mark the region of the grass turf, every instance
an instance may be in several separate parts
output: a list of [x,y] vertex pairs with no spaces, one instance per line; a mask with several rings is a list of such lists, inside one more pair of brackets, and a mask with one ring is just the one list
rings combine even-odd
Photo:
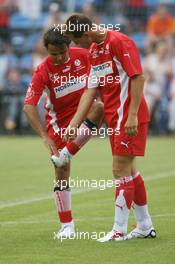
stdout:
[[[145,179],[147,185],[150,210],[152,217],[158,236],[156,240],[148,239],[136,240],[121,242],[99,243],[92,239],[78,239],[60,242],[53,239],[53,232],[58,230],[59,226],[54,205],[51,194],[53,185],[53,170],[46,151],[40,139],[36,137],[13,138],[1,137],[0,142],[1,149],[0,168],[0,263],[4,264],[23,263],[36,264],[53,262],[51,264],[58,263],[105,263],[113,264],[117,262],[122,264],[129,263],[152,263],[167,264],[174,263],[175,253],[174,254],[175,241],[174,237],[175,233],[175,217],[174,202],[175,198],[174,187],[175,166],[174,161],[174,138],[150,138],[148,142],[146,158],[139,158],[138,165]],[[108,232],[112,228],[114,211],[113,205],[114,197],[114,188],[103,190],[83,190],[83,193],[76,189],[73,195],[73,212],[76,223],[76,232],[89,232],[90,238],[94,237],[95,232]],[[105,179],[112,179],[111,166],[112,162],[108,140],[96,139],[88,143],[74,159],[72,163],[72,170],[71,177],[75,179],[94,179],[98,180]],[[135,223],[132,213],[131,212],[129,224],[129,231]]]

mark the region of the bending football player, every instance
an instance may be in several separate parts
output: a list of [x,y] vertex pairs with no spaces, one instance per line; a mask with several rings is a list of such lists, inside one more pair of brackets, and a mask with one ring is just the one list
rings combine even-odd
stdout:
[[[61,224],[61,228],[57,235],[58,240],[60,237],[68,238],[75,235],[74,224],[71,209],[71,194],[69,186],[70,168],[70,160],[71,156],[76,154],[81,148],[91,137],[91,131],[94,129],[99,127],[103,118],[103,103],[97,100],[94,100],[86,119],[81,125],[79,129],[80,133],[75,140],[69,143],[63,142],[62,137],[64,134],[64,130],[68,125],[76,112],[81,97],[83,97],[85,89],[87,86],[87,77],[90,68],[88,51],[86,49],[78,48],[69,48],[70,41],[68,37],[64,36],[60,30],[53,28],[47,31],[44,36],[44,43],[49,55],[37,68],[33,75],[31,83],[27,91],[24,106],[24,110],[30,124],[36,132],[43,140],[49,151],[54,163],[55,173],[55,177],[54,196],[59,217]],[[44,91],[47,95],[47,98],[45,107],[46,111],[46,125],[44,128],[41,122],[39,114],[37,109],[37,105]],[[59,150],[63,150],[59,156]]]

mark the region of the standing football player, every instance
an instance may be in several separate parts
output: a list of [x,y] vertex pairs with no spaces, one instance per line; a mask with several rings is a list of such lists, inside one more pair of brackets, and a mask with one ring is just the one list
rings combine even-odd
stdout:
[[[57,234],[57,238],[69,238],[75,234],[74,225],[71,210],[71,194],[69,186],[70,166],[70,156],[75,154],[91,137],[91,130],[99,125],[103,116],[103,104],[99,101],[94,101],[86,119],[80,127],[80,131],[82,131],[75,140],[67,144],[62,139],[62,132],[68,125],[76,112],[81,96],[83,96],[84,90],[87,86],[87,75],[90,69],[89,58],[87,50],[80,48],[69,48],[70,39],[62,34],[61,30],[53,28],[47,31],[44,36],[44,43],[49,55],[38,67],[33,75],[32,80],[26,94],[24,105],[24,111],[28,119],[30,124],[36,132],[43,140],[49,151],[55,164],[55,177],[54,196],[58,214],[61,224],[61,229]],[[43,128],[37,109],[37,105],[43,92],[47,93],[47,98],[45,107],[46,111],[46,126]],[[59,165],[56,158],[59,156],[59,150],[66,148],[66,152],[70,151],[69,156],[66,156],[66,163],[61,163],[61,166],[56,166]]]
[[[113,129],[113,133],[110,137],[113,159],[113,174],[117,181],[115,199],[115,213],[114,224],[111,232],[98,241],[103,242],[114,240],[117,241],[139,237],[156,237],[156,233],[153,227],[150,215],[148,211],[147,202],[146,191],[143,179],[135,164],[136,156],[144,156],[149,118],[149,112],[143,94],[144,77],[142,71],[138,50],[134,42],[127,36],[119,32],[113,31],[105,30],[92,23],[89,18],[81,14],[76,14],[69,17],[66,23],[68,36],[77,44],[85,48],[90,48],[91,72],[90,70],[88,89],[81,101],[74,117],[67,128],[67,138],[74,138],[70,135],[72,130],[79,126],[86,116],[91,106],[97,90],[97,85],[99,88],[99,92],[104,103],[105,119],[108,127]],[[127,231],[129,212],[133,205],[137,223],[137,227],[130,233],[126,237]]]

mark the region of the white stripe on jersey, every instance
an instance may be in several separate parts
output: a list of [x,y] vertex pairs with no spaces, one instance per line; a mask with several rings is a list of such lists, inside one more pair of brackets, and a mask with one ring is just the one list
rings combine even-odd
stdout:
[[92,66],[90,72],[88,79],[88,89],[90,89],[97,88],[99,84],[99,80]]
[[71,93],[77,91],[86,87],[87,75],[88,74],[84,74],[84,75],[77,77],[72,78],[72,79],[65,83],[60,86],[54,88],[55,97],[58,98],[62,97]]
[[120,80],[120,85],[121,89],[120,96],[120,108],[119,106],[117,113],[118,111],[118,118],[116,130],[120,130],[121,123],[123,118],[123,111],[124,105],[128,96],[129,77],[128,76],[126,72],[124,70],[120,62],[121,61],[118,61],[116,57],[113,57],[113,59],[119,72]]
[[53,105],[50,100],[50,91],[46,86],[45,91],[47,95],[47,99],[45,107],[49,110],[48,113],[51,118],[50,123],[51,124],[54,131],[54,134],[58,134],[60,129],[59,128],[56,121],[57,121],[57,119],[55,111],[53,109]]

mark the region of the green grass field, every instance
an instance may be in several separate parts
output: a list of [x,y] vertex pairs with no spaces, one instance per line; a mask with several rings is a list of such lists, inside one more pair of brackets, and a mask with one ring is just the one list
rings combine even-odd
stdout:
[[[147,184],[150,210],[154,224],[158,235],[157,239],[141,239],[122,242],[99,243],[92,239],[78,239],[61,242],[53,239],[53,233],[58,230],[59,226],[54,203],[52,199],[53,175],[53,171],[51,163],[48,158],[47,152],[40,139],[33,137],[10,138],[2,137],[0,140],[1,151],[0,166],[0,263],[5,264],[13,264],[68,263],[84,264],[89,263],[105,263],[110,264],[117,263],[122,264],[143,263],[169,264],[175,262],[175,211],[174,207],[175,201],[175,138],[150,138],[147,147],[147,157],[138,159],[138,164]],[[114,189],[110,188],[103,191],[94,189],[73,190],[73,212],[76,224],[77,232],[104,232],[109,232],[113,224],[114,206],[113,208],[114,196]],[[112,162],[108,140],[94,139],[79,153],[72,163],[72,178],[77,179],[112,179],[111,166]],[[129,226],[130,231],[135,223],[133,215],[131,212]]]

